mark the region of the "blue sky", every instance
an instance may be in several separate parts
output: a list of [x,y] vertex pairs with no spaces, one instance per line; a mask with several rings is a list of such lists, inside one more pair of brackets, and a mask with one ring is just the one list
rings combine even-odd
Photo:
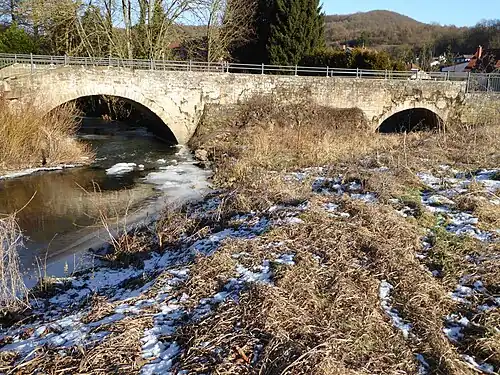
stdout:
[[500,0],[483,0],[474,2],[463,0],[448,1],[444,0],[353,0],[337,1],[339,0],[322,0],[323,5],[323,9],[326,14],[346,14],[379,9],[395,11],[413,18],[419,21],[428,23],[435,22],[442,24],[454,24],[458,26],[470,26],[475,24],[482,19],[487,19],[500,18]]

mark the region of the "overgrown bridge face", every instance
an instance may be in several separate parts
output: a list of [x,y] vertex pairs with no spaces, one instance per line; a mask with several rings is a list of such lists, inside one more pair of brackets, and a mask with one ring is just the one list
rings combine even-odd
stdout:
[[[180,144],[187,142],[195,131],[206,104],[235,105],[257,95],[272,95],[286,102],[301,100],[306,97],[320,105],[337,108],[360,108],[375,131],[389,117],[399,112],[411,109],[424,109],[432,112],[445,122],[457,114],[457,106],[469,105],[471,114],[487,105],[494,111],[500,111],[498,94],[466,94],[466,82],[460,81],[425,79],[414,79],[410,76],[403,79],[390,79],[390,72],[385,72],[385,76],[374,76],[359,74],[352,78],[330,76],[296,76],[293,71],[288,75],[264,74],[248,69],[246,73],[231,73],[231,66],[223,65],[208,67],[207,71],[184,66],[177,69],[151,69],[150,65],[133,69],[124,64],[120,66],[94,66],[100,64],[52,64],[42,68],[25,63],[18,63],[2,69],[4,96],[12,100],[31,101],[50,110],[70,101],[86,96],[103,95],[115,96],[137,103],[153,112],[168,126]],[[480,100],[470,100],[469,95],[481,95]]]

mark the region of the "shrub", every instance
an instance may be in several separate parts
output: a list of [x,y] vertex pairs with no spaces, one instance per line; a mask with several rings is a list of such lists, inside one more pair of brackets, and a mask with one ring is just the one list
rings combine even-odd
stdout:
[[350,51],[337,50],[330,48],[317,50],[311,54],[304,57],[301,62],[301,65],[308,66],[316,66],[336,68],[355,69],[394,70],[405,70],[405,64],[400,61],[393,60],[387,52],[383,51],[379,52],[370,50],[359,49],[357,48]]
[[0,34],[0,53],[20,53],[22,54],[33,53],[36,51],[36,45],[32,37],[23,29],[14,23],[8,28]]

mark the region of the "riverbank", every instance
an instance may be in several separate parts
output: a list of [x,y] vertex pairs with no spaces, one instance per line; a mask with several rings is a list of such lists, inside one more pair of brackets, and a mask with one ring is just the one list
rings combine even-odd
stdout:
[[[222,116],[207,116],[191,143],[193,149],[205,150],[214,167],[214,182],[219,189],[200,202],[188,204],[177,210],[166,210],[162,218],[132,238],[126,236],[107,257],[109,264],[86,273],[57,280],[34,301],[28,318],[1,329],[0,371],[22,374],[41,372],[146,374],[237,373],[351,374],[444,373],[448,374],[493,373],[500,371],[500,299],[499,197],[500,181],[500,128],[497,123],[449,127],[446,133],[374,134],[348,127],[349,116],[329,112],[318,121],[322,108],[309,108],[305,102],[286,108],[266,100],[273,108],[253,104]],[[308,114],[297,119],[295,112]]]
[[[86,127],[77,136],[85,138],[95,151],[96,157],[92,165],[66,169],[50,169],[27,175],[16,174],[9,178],[0,181],[0,205],[3,213],[16,213],[18,223],[25,236],[25,248],[20,251],[21,272],[25,275],[26,282],[32,287],[41,274],[53,277],[62,277],[95,263],[87,250],[100,248],[110,239],[108,229],[113,232],[142,225],[144,221],[150,222],[156,218],[166,204],[175,204],[202,197],[207,188],[210,171],[198,168],[185,147],[172,147],[158,141],[144,129],[119,131],[106,125],[95,140]],[[84,125],[94,125],[90,118]],[[103,228],[103,221],[107,223],[107,228]],[[109,134],[101,134],[109,130]]]
[[68,105],[55,109],[47,114],[41,109],[29,104],[18,107],[9,103],[5,99],[0,99],[0,142],[0,176],[9,175],[16,172],[27,174],[35,171],[66,167],[91,163],[93,158],[93,153],[87,145],[78,141],[74,137],[78,127],[76,119],[77,113],[74,107]]

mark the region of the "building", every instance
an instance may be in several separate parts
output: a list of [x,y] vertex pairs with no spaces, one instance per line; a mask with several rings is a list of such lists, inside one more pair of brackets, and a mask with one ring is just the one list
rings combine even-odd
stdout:
[[500,49],[485,49],[481,46],[479,46],[476,52],[471,59],[466,67],[466,71],[478,72],[482,72],[487,73],[496,72],[500,71]]
[[487,73],[496,72],[500,72],[500,49],[485,49],[481,46],[479,46],[475,54],[468,58],[469,55],[462,55],[467,57],[468,61],[464,61],[458,64],[447,67],[442,68],[441,71],[448,72],[462,73],[471,72],[483,72]]
[[461,55],[454,58],[454,62],[456,65],[471,61],[474,55]]

